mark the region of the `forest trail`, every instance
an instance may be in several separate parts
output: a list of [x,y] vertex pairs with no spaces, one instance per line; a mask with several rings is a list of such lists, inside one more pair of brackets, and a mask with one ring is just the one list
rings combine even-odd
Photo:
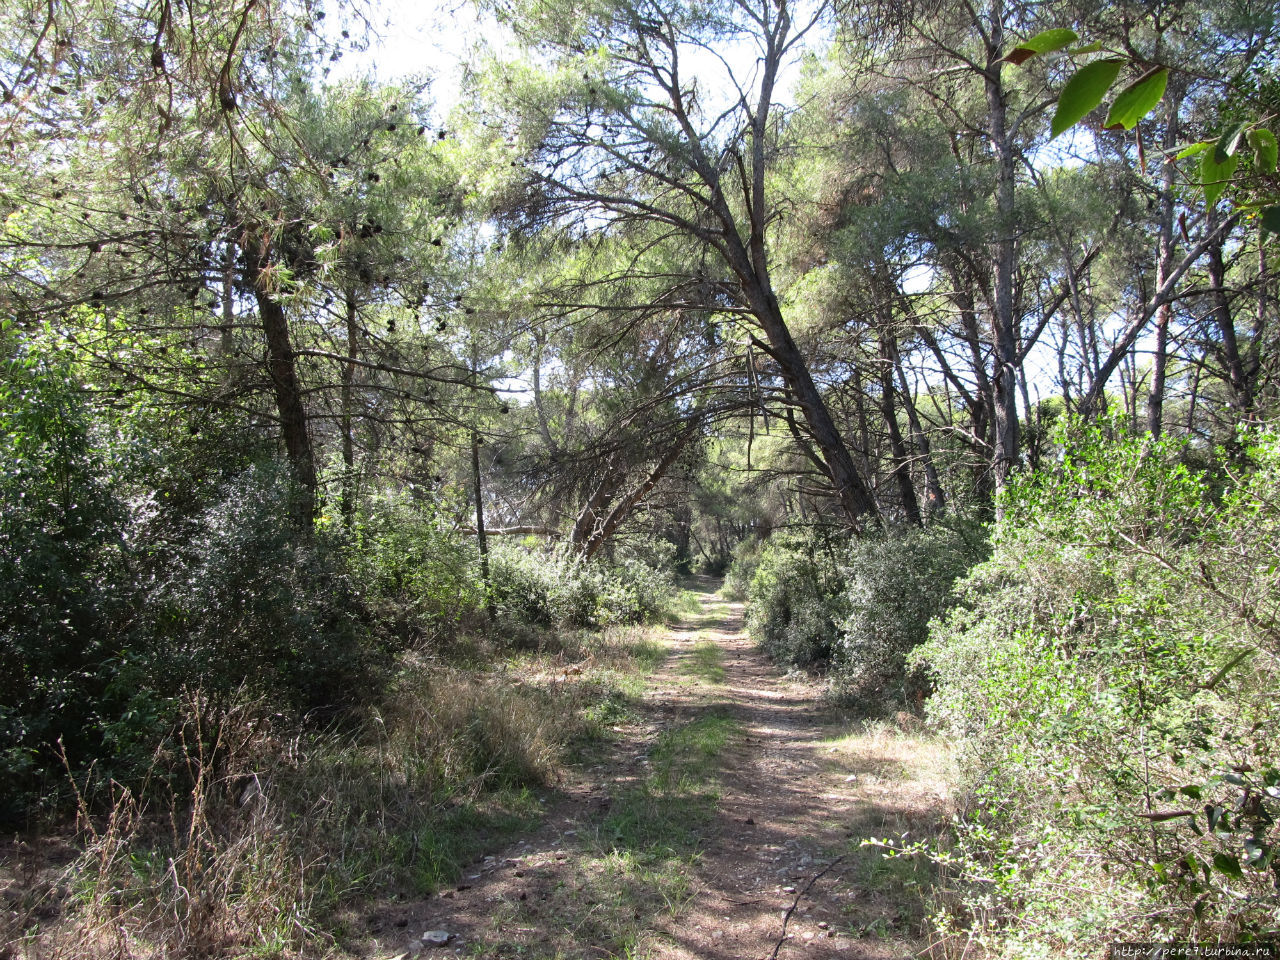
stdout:
[[[860,840],[931,830],[949,805],[942,747],[919,736],[884,724],[851,730],[822,700],[819,685],[781,675],[744,633],[742,604],[721,600],[714,592],[719,583],[706,578],[695,585],[700,610],[662,630],[668,653],[604,754],[572,767],[548,804],[546,819],[535,832],[467,868],[458,885],[420,902],[392,905],[369,919],[365,956],[385,959],[455,955],[494,958],[629,958],[725,960],[784,958],[875,960],[916,955],[928,870],[909,860],[888,861]],[[436,947],[419,940],[428,930],[448,934],[448,941]]]

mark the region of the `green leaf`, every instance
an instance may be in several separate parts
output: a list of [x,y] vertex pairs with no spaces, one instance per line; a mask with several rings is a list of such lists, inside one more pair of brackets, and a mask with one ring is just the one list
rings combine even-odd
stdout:
[[1202,154],[1201,170],[1201,184],[1204,190],[1207,205],[1212,206],[1216,203],[1233,175],[1239,160],[1238,156],[1233,156],[1222,163],[1217,162],[1216,158],[1218,150],[1206,151]]
[[1124,88],[1114,101],[1105,122],[1105,126],[1109,128],[1120,126],[1127,130],[1131,129],[1157,105],[1165,93],[1169,70],[1161,67],[1150,70]]
[[1214,855],[1213,860],[1213,865],[1216,870],[1232,879],[1243,880],[1243,873],[1238,860],[1235,856],[1220,852]]
[[[1270,233],[1280,235],[1280,205],[1272,205],[1261,210],[1259,214],[1260,227],[1264,234]],[[1263,789],[1267,795],[1275,799],[1280,799],[1280,788],[1274,787],[1267,787]]]
[[1210,831],[1216,831],[1219,823],[1225,816],[1225,811],[1221,804],[1205,808]]
[[1250,865],[1262,869],[1269,865],[1269,859],[1270,847],[1256,837],[1251,836],[1244,839],[1244,848],[1246,856],[1246,862]]
[[1102,41],[1094,41],[1088,44],[1078,47],[1072,48],[1066,51],[1070,55],[1075,56],[1098,52],[1104,48]]
[[1247,137],[1247,142],[1254,152],[1254,164],[1261,173],[1273,173],[1277,170],[1278,150],[1277,139],[1271,131],[1265,128],[1259,128],[1248,132]]
[[1200,154],[1212,147],[1214,143],[1207,141],[1191,144],[1176,154],[1175,159],[1179,160]]
[[1117,59],[1104,59],[1091,62],[1078,70],[1066,84],[1059,98],[1059,103],[1051,124],[1051,134],[1054,138],[1079,122],[1100,104],[1107,90],[1117,77],[1124,61]]
[[1226,163],[1228,159],[1234,156],[1238,147],[1245,129],[1245,123],[1238,123],[1227,129],[1221,136],[1215,145],[1214,154],[1214,161],[1220,165]]
[[1035,56],[1060,50],[1079,39],[1075,31],[1067,28],[1056,28],[1041,32],[1015,47],[1005,58],[1009,62],[1018,65]]

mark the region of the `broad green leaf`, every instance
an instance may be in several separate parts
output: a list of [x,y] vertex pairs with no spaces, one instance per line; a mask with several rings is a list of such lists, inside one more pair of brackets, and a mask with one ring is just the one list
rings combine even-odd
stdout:
[[1220,805],[1216,805],[1206,808],[1206,814],[1210,831],[1217,831],[1220,822],[1225,818],[1225,809]]
[[1005,58],[1009,62],[1018,65],[1035,56],[1063,49],[1078,39],[1076,32],[1068,28],[1056,28],[1041,32],[1015,47]]
[[1213,142],[1205,141],[1189,145],[1176,154],[1175,159],[1180,160],[1199,154],[1213,147]]
[[1105,126],[1109,128],[1120,126],[1127,130],[1131,129],[1157,105],[1165,93],[1169,70],[1162,67],[1150,70],[1122,90],[1113,103],[1106,119]]
[[1217,149],[1213,151],[1205,151],[1202,156],[1201,167],[1201,184],[1205,192],[1206,202],[1209,206],[1214,205],[1220,197],[1234,173],[1239,161],[1238,156],[1233,156],[1222,163],[1216,161]]
[[1244,848],[1246,856],[1246,862],[1252,866],[1264,869],[1269,862],[1270,846],[1256,837],[1251,836],[1244,839]]
[[[1280,235],[1280,205],[1273,205],[1263,209],[1259,215],[1259,220],[1263,233]],[[1274,787],[1266,787],[1264,793],[1275,799],[1280,799],[1280,788]]]
[[1059,103],[1051,124],[1051,136],[1055,137],[1076,124],[1100,104],[1108,89],[1117,77],[1124,61],[1117,59],[1104,59],[1091,62],[1078,70],[1066,84],[1059,98]]
[[1213,865],[1216,870],[1225,875],[1233,879],[1239,880],[1243,879],[1243,873],[1238,860],[1235,856],[1220,852],[1214,855],[1213,860]]
[[1260,173],[1273,173],[1277,170],[1278,150],[1277,139],[1271,131],[1265,128],[1259,128],[1248,132],[1247,137],[1247,142],[1254,152],[1254,163]]
[[1095,41],[1085,45],[1069,49],[1065,52],[1072,56],[1078,56],[1101,51],[1105,47],[1101,41]]
[[1214,157],[1215,162],[1221,165],[1226,163],[1228,159],[1234,157],[1245,129],[1245,123],[1238,123],[1227,129],[1220,137],[1215,146]]

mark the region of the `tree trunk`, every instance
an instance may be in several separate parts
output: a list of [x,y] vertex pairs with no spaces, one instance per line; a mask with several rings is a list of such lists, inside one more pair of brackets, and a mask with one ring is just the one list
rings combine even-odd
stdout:
[[810,434],[821,453],[846,521],[855,529],[861,529],[867,516],[878,521],[879,513],[868,487],[854,464],[851,454],[813,380],[803,356],[796,345],[782,316],[775,295],[764,290],[748,275],[743,280],[752,308],[768,339],[769,353],[778,365],[783,378],[803,413]]
[[992,343],[994,351],[993,391],[994,429],[993,473],[997,494],[1006,484],[1019,458],[1019,425],[1017,413],[1016,378],[1018,348],[1013,289],[1015,262],[1014,215],[1015,157],[1008,130],[1005,93],[1002,82],[1004,35],[1003,26],[1004,12],[1001,0],[993,0],[987,68],[984,75],[988,110],[989,134],[996,161],[996,204],[998,233],[994,246],[994,292],[992,306]]
[[349,287],[345,295],[347,344],[347,356],[351,362],[343,365],[341,384],[341,436],[343,467],[341,495],[341,511],[347,531],[351,531],[354,527],[356,508],[354,441],[353,437],[355,362],[358,358],[359,336],[359,325],[355,290]]
[[882,362],[880,375],[881,397],[881,411],[885,421],[889,437],[893,476],[898,487],[905,517],[908,523],[918,526],[922,525],[921,511],[910,473],[907,451],[897,419],[895,396],[893,355],[894,351],[889,343],[889,335],[881,333],[880,341]]
[[[1168,358],[1169,325],[1172,313],[1172,302],[1164,301],[1157,310],[1155,320],[1156,343],[1153,357],[1152,380],[1147,406],[1148,430],[1152,437],[1159,438],[1162,432],[1163,410]],[[1174,208],[1175,166],[1167,160],[1161,164],[1162,169],[1158,231],[1158,254],[1156,278],[1156,289],[1162,287],[1174,269]],[[1180,135],[1178,117],[1181,103],[1180,98],[1172,95],[1167,98],[1167,113],[1162,145],[1166,153],[1176,146]]]
[[945,496],[935,464],[932,458],[931,444],[921,422],[918,411],[907,380],[896,345],[891,343],[892,361],[911,430],[913,442],[923,465],[926,484],[926,501],[925,512],[930,517],[943,513],[945,509]]
[[1212,316],[1221,338],[1221,352],[1231,392],[1231,405],[1238,419],[1246,420],[1252,417],[1254,406],[1254,390],[1239,349],[1233,314],[1226,290],[1226,269],[1223,252],[1223,242],[1220,238],[1209,247],[1207,271],[1211,285],[1210,298],[1213,307]]
[[483,497],[479,459],[480,440],[478,432],[474,428],[471,432],[471,460],[474,492],[477,542],[480,565],[481,581],[485,591],[487,615],[490,621],[496,620],[496,610],[492,593],[488,547],[484,521]]
[[701,419],[695,418],[667,451],[659,462],[642,483],[621,499],[600,524],[596,525],[590,536],[581,548],[581,557],[590,560],[625,520],[661,480],[675,463],[686,447],[700,433]]
[[260,238],[250,237],[243,250],[247,281],[253,290],[267,347],[268,370],[272,383],[282,437],[298,489],[293,515],[299,526],[309,530],[313,525],[318,511],[317,477],[313,450],[308,431],[308,419],[302,401],[294,354],[290,339],[287,319],[282,306],[267,287],[263,273],[268,253],[267,246]]
[[569,542],[580,553],[595,531],[602,511],[612,499],[623,478],[623,473],[615,464],[610,464],[606,469],[605,473],[581,510],[570,533]]

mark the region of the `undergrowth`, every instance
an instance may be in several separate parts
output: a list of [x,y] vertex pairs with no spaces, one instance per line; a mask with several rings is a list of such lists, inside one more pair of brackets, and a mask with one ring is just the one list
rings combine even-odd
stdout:
[[158,782],[138,793],[107,780],[77,777],[81,853],[43,897],[7,914],[0,941],[6,956],[85,958],[312,956],[341,945],[359,904],[376,899],[421,897],[457,880],[463,866],[540,821],[545,789],[555,784],[571,751],[604,735],[610,710],[628,710],[639,690],[637,673],[666,653],[637,628],[616,628],[600,633],[567,634],[544,649],[497,655],[486,670],[445,665],[426,657],[407,657],[381,708],[357,728],[313,732],[287,722],[261,699],[243,698],[229,706],[192,691],[184,696],[180,722],[152,759]]

